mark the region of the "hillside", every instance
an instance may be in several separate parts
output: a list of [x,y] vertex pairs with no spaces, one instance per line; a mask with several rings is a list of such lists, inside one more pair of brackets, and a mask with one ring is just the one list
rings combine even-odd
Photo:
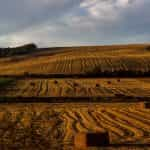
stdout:
[[[35,51],[23,54],[14,54],[0,58],[0,149],[20,149],[24,150],[29,149],[35,149],[39,150],[43,149],[58,150],[76,150],[75,137],[82,132],[86,135],[89,133],[98,133],[102,136],[104,132],[108,135],[108,142],[105,146],[101,139],[95,136],[91,141],[95,140],[99,142],[99,147],[90,147],[86,142],[88,150],[102,150],[106,149],[113,150],[127,150],[131,149],[142,150],[149,150],[150,144],[150,78],[150,45],[143,44],[139,45],[124,45],[102,46],[65,47],[53,48],[40,48]],[[85,139],[78,141],[83,144]]]
[[141,45],[131,45],[109,46],[77,47],[59,48],[59,52],[54,53],[51,48],[49,51],[47,49],[42,51],[42,49],[37,53],[29,55],[20,56],[3,58],[0,59],[0,75],[10,75],[14,74],[19,75],[27,73],[30,74],[87,74],[109,74],[113,75],[114,72],[120,74],[120,72],[129,72],[130,74],[135,73],[142,73],[140,74],[148,73],[149,75],[150,69],[150,58],[149,60],[150,54],[149,45]]
[[0,48],[0,57],[9,57],[21,55],[30,54],[35,52],[36,50],[37,52],[37,46],[35,44],[31,43],[32,44],[28,44],[21,46],[15,47],[13,47],[9,48],[11,47],[5,48]]

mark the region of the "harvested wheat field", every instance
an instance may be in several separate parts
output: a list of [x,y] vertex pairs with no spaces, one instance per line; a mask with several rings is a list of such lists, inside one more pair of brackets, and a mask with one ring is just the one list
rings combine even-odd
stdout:
[[[140,45],[126,45],[78,47],[58,48],[57,52],[51,48],[50,50],[40,50],[34,53],[0,58],[0,149],[41,150],[49,149],[50,150],[78,150],[75,143],[78,143],[87,147],[83,150],[130,150],[150,150],[150,72],[150,46],[145,44]],[[106,133],[107,137],[106,145],[101,145],[102,141],[102,135],[97,138],[92,140],[98,142],[98,146],[93,147],[88,145],[86,137],[89,133]],[[82,138],[79,140],[75,137]],[[76,135],[84,135],[81,137]]]
[[[118,104],[120,103],[112,104],[100,104],[96,103],[90,104],[66,104],[39,104],[0,104],[0,130],[1,128],[0,137],[0,145],[6,148],[14,148],[16,147],[20,149],[59,149],[73,149],[74,136],[79,132],[107,131],[109,132],[110,144],[114,145],[114,150],[116,144],[120,144],[123,147],[129,146],[131,144],[136,146],[136,144],[141,145],[146,149],[144,145],[150,143],[150,115],[149,117],[150,110],[148,109],[141,108],[139,104],[133,104],[135,103],[127,104]],[[130,147],[133,148],[133,146]]]
[[27,73],[36,74],[87,74],[93,72],[96,68],[101,73],[105,72],[109,74],[116,72],[121,72],[125,71],[132,72],[137,72],[146,73],[150,71],[150,58],[149,60],[150,54],[149,45],[143,45],[130,45],[110,46],[84,47],[64,48],[60,49],[61,53],[52,54],[44,51],[39,53],[39,55],[35,55],[33,54],[29,56],[16,56],[4,58],[0,59],[0,75],[19,75]]
[[16,80],[15,82],[4,88],[5,89],[0,90],[0,95],[6,96],[21,97],[98,97],[96,96],[103,97],[119,97],[123,96],[142,97],[150,97],[150,79],[148,78],[117,78],[108,78],[78,79],[70,79],[72,78],[66,79],[36,79],[28,78],[26,79]]

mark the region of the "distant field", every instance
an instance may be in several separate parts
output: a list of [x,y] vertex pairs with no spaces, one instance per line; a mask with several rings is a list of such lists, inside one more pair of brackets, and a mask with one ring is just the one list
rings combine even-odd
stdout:
[[20,56],[4,58],[0,58],[0,75],[12,75],[28,73],[41,74],[87,74],[92,72],[96,69],[101,72],[108,72],[110,75],[114,72],[123,71],[136,72],[140,71],[141,72],[150,72],[150,58],[149,60],[150,54],[149,45],[121,45],[119,46],[109,46],[85,47],[59,48],[60,52],[54,53],[49,53],[48,50],[42,52],[42,50],[38,53],[27,56]]
[[12,84],[9,86],[0,91],[0,95],[7,96],[20,97],[18,96],[25,97],[94,97],[98,96],[103,97],[112,97],[116,96],[121,98],[121,96],[144,97],[150,97],[150,79],[148,78],[139,78],[135,79],[131,78],[125,78],[121,79],[117,78],[103,78],[83,79],[36,79],[32,79],[17,80],[15,84]]
[[[121,104],[116,104],[65,104],[27,104],[29,105],[21,104],[1,104],[0,107],[0,145],[4,145],[5,148],[11,148],[11,149],[16,147],[22,149],[51,149],[55,150],[62,149],[73,150],[73,143],[74,135],[79,132],[104,131],[108,131],[110,139],[111,144],[124,144],[123,149],[126,149],[125,144],[145,144],[150,143],[150,115],[149,117],[150,109],[139,108],[137,104]],[[138,146],[134,149],[141,149]],[[100,150],[98,148],[94,150]]]

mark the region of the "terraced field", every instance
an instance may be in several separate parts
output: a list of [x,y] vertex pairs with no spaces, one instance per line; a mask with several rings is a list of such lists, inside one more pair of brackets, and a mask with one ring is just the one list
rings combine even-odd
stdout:
[[48,149],[46,148],[55,149],[72,149],[74,136],[77,132],[105,131],[109,131],[110,143],[113,144],[144,144],[150,143],[150,115],[149,117],[150,109],[141,109],[138,104],[118,104],[120,103],[112,104],[80,104],[25,104],[6,104],[0,105],[0,145],[2,145],[6,148],[14,148],[16,147],[20,149],[34,149],[36,146],[36,149]]
[[[110,46],[88,47],[66,48],[66,51],[59,53],[52,55],[48,53],[44,54],[40,53],[40,55],[27,57],[19,56],[8,58],[2,58],[0,61],[0,75],[5,75],[24,74],[25,72],[37,74],[82,74],[87,73],[92,71],[96,68],[99,68],[101,72],[107,72],[112,73],[118,71],[134,71],[149,72],[150,70],[150,50],[148,49],[148,45],[129,45],[125,46]],[[63,51],[63,47],[62,50]]]
[[105,97],[112,97],[117,96],[121,97],[121,95],[136,97],[150,97],[150,79],[148,78],[139,78],[135,79],[131,78],[103,78],[83,79],[33,79],[29,78],[31,79],[25,79],[19,80],[9,86],[8,86],[0,91],[0,95],[6,96],[21,97],[98,97],[96,96]]
[[[121,77],[118,74],[111,78],[94,77],[90,76],[90,78],[83,78],[82,74],[89,74],[93,72],[97,69],[101,73],[105,72],[110,74],[114,74],[118,72],[136,73],[140,72],[142,76],[146,72],[150,73],[150,45],[124,45],[84,47],[79,47],[59,48],[57,53],[48,50],[44,51],[40,51],[35,54],[3,58],[0,58],[0,74],[1,78],[0,97],[0,149],[4,149],[39,150],[47,149],[54,150],[76,150],[74,147],[74,138],[77,133],[84,132],[93,132],[108,131],[111,145],[108,149],[103,147],[97,148],[89,148],[89,150],[117,150],[115,149],[124,150],[150,150],[150,111],[149,107],[150,91],[150,77],[144,77],[133,78],[129,73],[129,78]],[[55,77],[57,74],[62,75],[73,75],[73,78],[66,76]],[[56,98],[63,98],[62,102],[57,101]],[[8,78],[12,82],[6,82]],[[51,101],[54,97],[54,102],[50,103]],[[51,73],[55,78],[50,77]],[[31,76],[31,74],[37,75],[39,76]],[[10,104],[6,101],[10,99]],[[84,103],[81,102],[84,98]]]

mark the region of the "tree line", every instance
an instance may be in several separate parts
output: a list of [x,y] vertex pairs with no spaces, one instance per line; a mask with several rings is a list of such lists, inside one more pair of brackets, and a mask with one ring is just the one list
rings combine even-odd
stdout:
[[17,55],[28,54],[33,52],[37,50],[37,46],[33,43],[29,44],[27,44],[19,47],[9,48],[10,47],[6,48],[0,48],[0,57],[5,57]]

